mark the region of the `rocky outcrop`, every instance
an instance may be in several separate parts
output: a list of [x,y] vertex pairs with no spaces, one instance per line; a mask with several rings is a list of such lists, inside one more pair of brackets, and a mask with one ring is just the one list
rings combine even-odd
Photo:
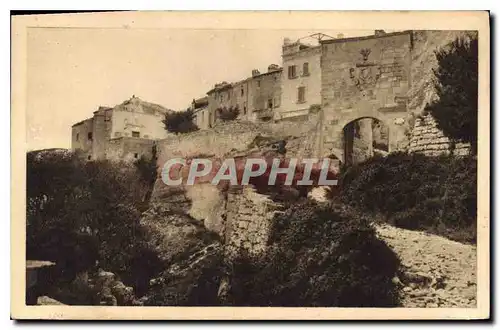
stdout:
[[450,307],[475,308],[477,291],[476,278],[476,247],[452,241],[442,237],[422,232],[402,229],[383,224],[377,226],[378,236],[386,242],[397,254],[401,260],[402,268],[398,277],[393,280],[401,287],[403,307],[425,307],[429,308]]

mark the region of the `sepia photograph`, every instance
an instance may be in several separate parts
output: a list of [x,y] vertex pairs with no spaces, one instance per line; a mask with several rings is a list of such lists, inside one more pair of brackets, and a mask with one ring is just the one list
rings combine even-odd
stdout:
[[157,12],[12,15],[12,209],[11,316],[15,319],[484,319],[490,318],[490,226],[489,222],[490,132],[490,41],[488,12]]

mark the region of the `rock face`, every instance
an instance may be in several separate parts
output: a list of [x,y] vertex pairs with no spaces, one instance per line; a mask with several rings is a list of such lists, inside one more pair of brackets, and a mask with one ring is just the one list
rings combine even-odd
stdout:
[[401,286],[403,307],[425,307],[429,308],[444,307],[450,307],[475,308],[477,291],[476,280],[476,247],[452,241],[442,237],[422,232],[407,230],[384,224],[377,226],[377,233],[398,255],[401,259],[402,267],[399,277],[393,280]]
[[217,299],[217,291],[219,283],[220,259],[222,248],[217,234],[208,230],[201,221],[191,217],[186,211],[181,210],[177,207],[173,207],[169,200],[162,202],[157,201],[153,203],[149,210],[144,213],[141,222],[150,236],[149,242],[150,246],[158,255],[165,266],[164,270],[149,282],[150,288],[147,294],[140,299],[144,305],[157,306],[215,305]]

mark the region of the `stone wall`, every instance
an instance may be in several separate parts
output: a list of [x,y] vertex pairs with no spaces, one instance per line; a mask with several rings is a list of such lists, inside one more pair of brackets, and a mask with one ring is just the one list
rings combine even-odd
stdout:
[[122,137],[120,138],[112,139],[107,143],[106,150],[106,158],[112,160],[116,160],[133,161],[143,156],[147,158],[152,158],[152,149],[155,142],[154,140],[130,137]]
[[[443,154],[449,154],[452,150],[452,145],[449,138],[444,135],[442,131],[438,129],[435,119],[429,114],[422,116],[416,117],[414,128],[413,128],[408,151],[418,153],[422,153],[428,156],[437,156]],[[456,143],[453,153],[455,155],[461,156],[469,154],[470,150],[470,145],[466,143]]]
[[254,189],[249,186],[229,192],[227,196],[226,213],[226,219],[224,236],[225,242],[225,257],[230,260],[241,252],[242,249],[253,255],[259,254],[265,251],[268,241],[273,218],[276,212],[280,212],[280,205],[274,202],[264,195],[258,194]]
[[363,118],[376,118],[389,128],[389,151],[394,151],[406,148],[408,142],[406,135],[408,113],[406,96],[411,82],[410,72],[411,50],[411,32],[399,32],[382,35],[329,40],[323,42],[321,55],[322,75],[322,106],[324,110],[324,122],[325,150],[331,150],[339,159],[344,160],[343,128],[352,121]]

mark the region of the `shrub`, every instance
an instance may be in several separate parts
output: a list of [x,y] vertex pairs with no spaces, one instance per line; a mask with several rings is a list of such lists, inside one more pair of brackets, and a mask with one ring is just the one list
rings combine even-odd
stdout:
[[[344,169],[340,180],[341,200],[365,212],[381,213],[397,226],[410,229],[424,229],[454,238],[460,237],[470,242],[475,241],[475,235],[472,229],[476,225],[477,197],[476,193],[477,183],[477,162],[475,157],[456,158],[450,156],[432,157],[416,154],[394,153],[384,158],[380,157],[373,158],[361,164]],[[460,233],[462,230],[470,234]]]
[[[139,223],[143,197],[148,188],[148,183],[144,182],[133,165],[111,163],[107,161],[85,162],[80,160],[76,154],[44,153],[42,158],[39,153],[29,153],[27,168],[27,258],[55,261],[61,280],[71,280],[79,272],[88,270],[94,267],[97,260],[102,268],[114,272],[124,279],[124,283],[136,285],[145,273],[144,265],[133,261],[148,251],[144,244],[147,239]],[[154,256],[150,256],[147,260],[154,261]]]
[[332,204],[320,205],[310,201],[303,201],[289,206],[284,213],[275,216],[268,250],[261,258],[254,257],[244,253],[235,261],[232,272],[230,296],[234,305],[301,307],[308,306],[363,307],[380,307],[397,306],[399,301],[397,291],[392,281],[399,267],[399,259],[391,249],[381,240],[377,238],[367,219],[344,206]]
[[478,106],[478,41],[477,36],[469,39],[459,38],[455,40],[446,48],[436,52],[436,56],[438,63],[437,69],[433,70],[435,77],[435,88],[439,99],[426,108],[432,115],[436,119],[438,127],[448,136],[453,139],[470,142],[475,153],[477,140]]
[[199,129],[193,121],[194,117],[194,112],[190,109],[186,109],[188,110],[182,111],[171,112],[165,114],[165,118],[161,121],[165,125],[165,129],[170,132],[175,134],[184,133],[188,133]]
[[240,112],[238,106],[231,106],[229,107],[222,107],[217,109],[218,117],[219,118],[223,121],[228,121],[235,120],[238,116]]

